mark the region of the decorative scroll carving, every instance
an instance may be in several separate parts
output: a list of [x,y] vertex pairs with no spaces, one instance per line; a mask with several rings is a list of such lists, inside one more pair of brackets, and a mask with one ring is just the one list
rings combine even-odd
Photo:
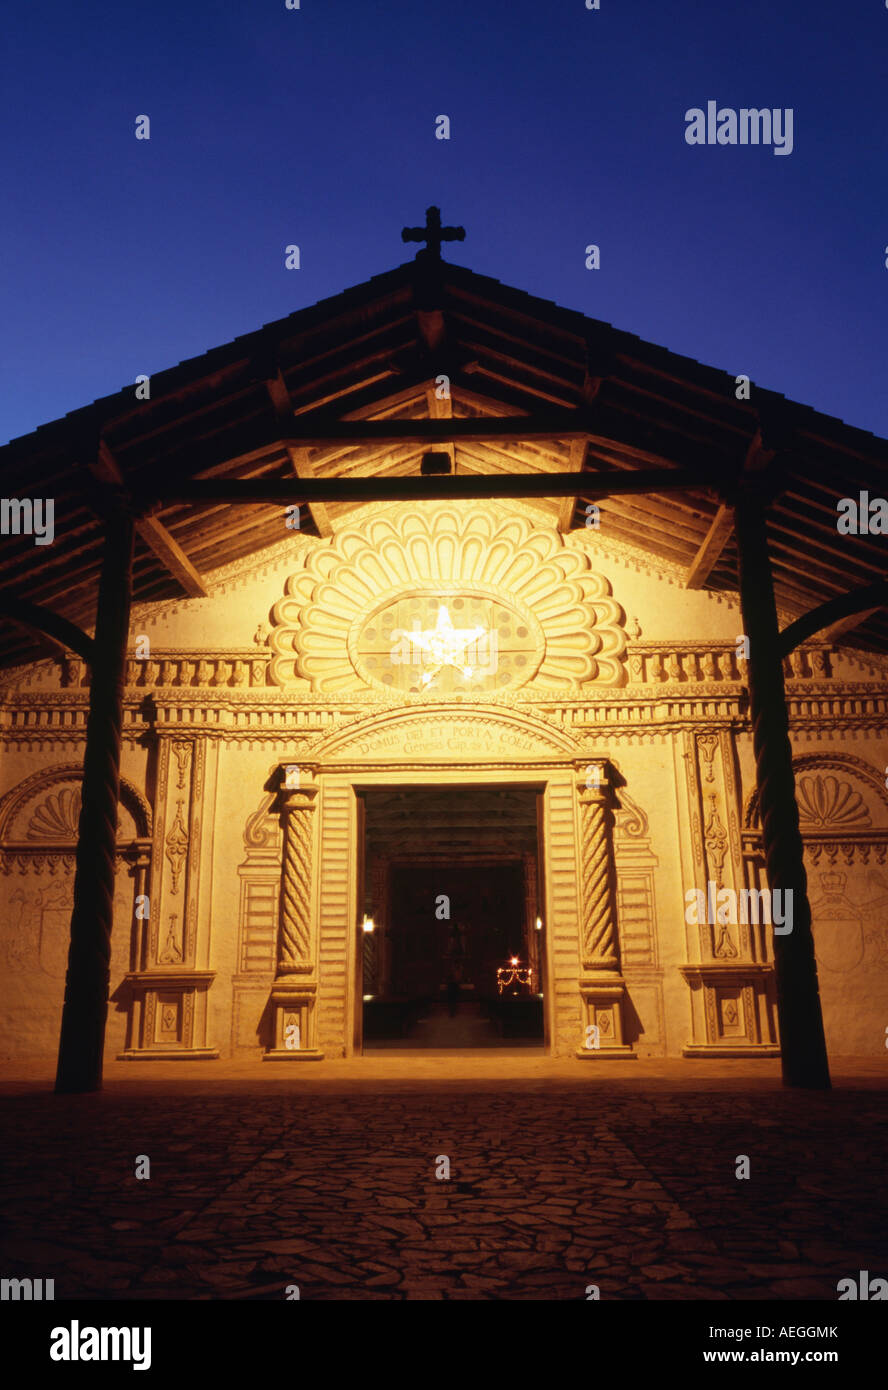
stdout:
[[618,793],[619,805],[615,812],[615,825],[620,834],[633,838],[639,838],[647,836],[649,832],[648,818],[644,812],[622,787]]
[[165,842],[165,852],[171,868],[171,893],[175,895],[178,891],[179,881],[188,852],[189,836],[183,817],[183,811],[184,801],[180,797],[177,801],[177,813]]
[[722,924],[718,940],[714,952],[715,958],[736,958],[739,954],[726,924]]
[[699,735],[697,742],[698,748],[706,768],[705,777],[706,783],[714,783],[713,759],[718,745],[718,736],[715,734]]
[[182,960],[182,950],[177,940],[176,925],[176,915],[170,915],[167,937],[163,950],[159,957],[159,963],[164,964],[176,964]]
[[177,775],[177,789],[181,790],[185,788],[190,756],[191,746],[188,742],[176,741],[172,745],[172,751],[176,758],[178,770]]
[[728,836],[719,814],[715,794],[710,794],[708,799],[710,806],[704,832],[704,840],[710,872],[715,881],[720,882],[728,847]]

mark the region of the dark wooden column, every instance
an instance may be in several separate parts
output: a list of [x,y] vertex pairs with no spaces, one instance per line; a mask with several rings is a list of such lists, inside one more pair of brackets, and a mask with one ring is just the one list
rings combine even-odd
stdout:
[[104,554],[98,597],[74,887],[74,901],[55,1091],[61,1094],[101,1090],[103,1054],[109,988],[124,679],[131,599],[134,520],[124,502],[116,500],[106,516]]
[[784,1085],[828,1089],[830,1082],[819,994],[806,875],[795,788],[778,623],[766,526],[767,500],[759,484],[752,480],[742,483],[736,499],[735,520],[740,594],[744,631],[749,641],[748,680],[762,832],[770,890],[792,891],[792,932],[773,936]]

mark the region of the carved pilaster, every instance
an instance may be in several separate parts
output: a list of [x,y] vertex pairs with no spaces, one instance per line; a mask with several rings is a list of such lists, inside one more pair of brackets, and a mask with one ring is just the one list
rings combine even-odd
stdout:
[[284,790],[281,795],[281,804],[284,816],[284,851],[282,873],[280,925],[277,970],[277,975],[308,974],[313,970],[311,899],[313,846],[313,814],[316,805],[317,787],[303,785],[297,790]]
[[611,866],[611,851],[608,815],[611,791],[606,779],[606,763],[584,764],[578,785],[580,808],[580,857],[583,919],[581,953],[583,967],[585,971],[618,970],[616,923]]
[[324,1055],[316,1047],[317,954],[312,903],[314,819],[318,788],[311,778],[316,769],[285,764],[278,803],[283,816],[284,837],[277,964],[277,974],[271,993],[274,1041],[265,1054],[265,1060],[318,1060]]
[[600,760],[578,765],[581,901],[582,925],[580,945],[581,969],[579,988],[583,1004],[582,1017],[583,1034],[576,1055],[583,1058],[633,1057],[632,1049],[624,1041],[623,1010],[626,999],[625,983],[620,975],[612,859],[612,786],[607,762]]

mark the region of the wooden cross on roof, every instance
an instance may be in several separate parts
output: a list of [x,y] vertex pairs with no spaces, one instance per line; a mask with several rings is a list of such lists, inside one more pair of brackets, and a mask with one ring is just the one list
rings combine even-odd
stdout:
[[425,227],[403,228],[401,233],[403,242],[416,241],[423,241],[427,244],[417,254],[417,258],[425,256],[437,261],[441,260],[441,241],[461,241],[465,239],[465,229],[461,227],[442,227],[440,209],[434,205],[426,209],[426,222]]

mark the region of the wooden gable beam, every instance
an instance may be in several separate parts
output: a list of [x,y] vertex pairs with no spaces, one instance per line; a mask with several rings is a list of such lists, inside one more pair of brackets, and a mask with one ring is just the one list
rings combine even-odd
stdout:
[[[759,422],[755,432],[748,444],[741,470],[742,477],[772,473],[778,456],[792,443],[792,432],[785,423],[780,411],[780,404],[775,405],[769,401],[759,410]],[[726,503],[721,503],[687,572],[685,587],[690,590],[702,589],[717,564],[734,530],[734,508]],[[779,488],[776,475],[771,480],[772,492]]]
[[865,609],[853,614],[847,615],[832,624],[823,630],[820,635],[821,640],[833,644],[839,643],[848,633],[861,625],[880,612],[880,608]]
[[[278,419],[282,424],[282,428],[293,421],[293,407],[288,390],[279,368],[274,376],[265,378],[265,385]],[[286,450],[294,475],[300,479],[314,478],[315,474],[310,459],[310,451],[308,447],[299,447],[288,443]],[[311,517],[320,537],[329,537],[334,533],[327,506],[322,502],[307,503]]]
[[720,504],[705,537],[688,569],[685,584],[686,589],[702,589],[719,560],[724,549],[733,532],[734,518],[733,508],[725,504]]
[[[178,581],[190,597],[207,597],[209,592],[203,578],[174,538],[157,517],[152,515],[144,515],[137,518],[135,524],[137,532],[171,576]],[[95,459],[89,466],[91,474],[105,487],[127,490],[127,485],[114,456],[106,441],[100,438],[98,442]]]
[[[587,449],[587,443],[585,439],[571,441],[566,471],[580,474],[583,470]],[[557,529],[561,532],[570,531],[577,502],[577,495],[563,497],[559,506],[557,522]]]
[[812,609],[793,622],[779,634],[780,655],[786,656],[802,643],[818,633],[829,629],[841,620],[857,615],[862,621],[888,604],[888,580],[881,580],[828,600]]
[[94,655],[94,640],[77,625],[40,604],[12,597],[2,597],[0,601],[0,618],[5,618],[30,632],[39,634],[57,655],[63,655],[72,650],[91,666]]

